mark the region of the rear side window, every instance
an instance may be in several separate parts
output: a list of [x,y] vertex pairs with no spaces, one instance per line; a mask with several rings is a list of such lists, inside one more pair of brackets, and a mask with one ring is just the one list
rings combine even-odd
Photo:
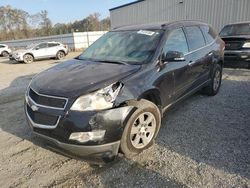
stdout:
[[189,50],[192,51],[202,47],[205,46],[205,40],[202,33],[200,28],[197,26],[188,26],[190,27],[186,27],[187,40],[189,45]]
[[43,48],[47,48],[47,43],[42,43],[38,45],[37,48],[42,49]]
[[57,43],[48,43],[48,47],[52,47],[59,46],[59,44]]
[[206,43],[209,44],[211,43],[216,39],[217,35],[214,30],[210,27],[205,25],[206,26],[200,26],[201,29],[203,33],[206,40]]
[[6,46],[0,45],[0,48],[4,48]]
[[184,54],[188,52],[188,48],[186,38],[184,33],[182,29],[183,28],[179,28],[172,31],[169,35],[163,50],[165,54],[170,51],[175,51],[182,52]]

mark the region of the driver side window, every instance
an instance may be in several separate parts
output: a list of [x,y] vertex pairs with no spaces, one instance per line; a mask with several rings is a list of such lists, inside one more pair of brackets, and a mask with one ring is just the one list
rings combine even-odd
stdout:
[[186,38],[182,28],[172,30],[168,36],[166,43],[163,50],[164,54],[165,54],[170,51],[175,51],[180,52],[184,54],[188,53],[188,48]]

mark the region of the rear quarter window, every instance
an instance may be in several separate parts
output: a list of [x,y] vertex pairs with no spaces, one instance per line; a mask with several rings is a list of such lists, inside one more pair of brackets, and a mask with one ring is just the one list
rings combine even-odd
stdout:
[[217,35],[216,33],[211,27],[204,25],[205,26],[200,26],[201,29],[205,38],[207,44],[210,44],[211,43],[216,39]]
[[188,26],[184,29],[186,30],[186,34],[189,47],[189,51],[192,51],[200,48],[206,45],[205,40],[200,28],[197,26]]

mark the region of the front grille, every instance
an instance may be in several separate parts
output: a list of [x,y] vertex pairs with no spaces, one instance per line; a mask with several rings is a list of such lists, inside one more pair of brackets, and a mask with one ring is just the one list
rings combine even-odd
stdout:
[[242,48],[243,44],[243,42],[230,41],[226,41],[225,48],[227,50],[238,50]]
[[36,104],[45,106],[55,108],[59,108],[64,109],[66,105],[67,101],[67,100],[63,98],[50,96],[44,95],[39,94],[35,92],[35,91],[30,88],[29,93],[30,98],[36,103]]
[[48,126],[55,126],[59,118],[59,116],[55,116],[47,114],[45,114],[40,112],[34,111],[28,106],[30,105],[27,105],[27,112],[29,116],[32,120],[34,123]]

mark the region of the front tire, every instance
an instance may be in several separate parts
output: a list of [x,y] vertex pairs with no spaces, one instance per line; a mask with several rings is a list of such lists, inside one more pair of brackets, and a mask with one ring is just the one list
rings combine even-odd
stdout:
[[24,63],[29,64],[33,62],[34,61],[34,57],[33,56],[29,54],[25,54],[23,57],[23,59]]
[[204,88],[203,89],[203,93],[210,96],[213,96],[217,94],[219,90],[221,85],[222,73],[222,67],[218,64],[216,64],[213,71],[212,76],[212,80],[210,84]]
[[122,136],[120,148],[122,152],[128,158],[130,158],[135,155],[150,147],[153,144],[159,130],[161,123],[161,117],[160,112],[157,106],[151,102],[143,99],[139,101],[135,101],[135,104],[130,104],[133,105],[137,108],[133,114],[129,118],[126,125]]

